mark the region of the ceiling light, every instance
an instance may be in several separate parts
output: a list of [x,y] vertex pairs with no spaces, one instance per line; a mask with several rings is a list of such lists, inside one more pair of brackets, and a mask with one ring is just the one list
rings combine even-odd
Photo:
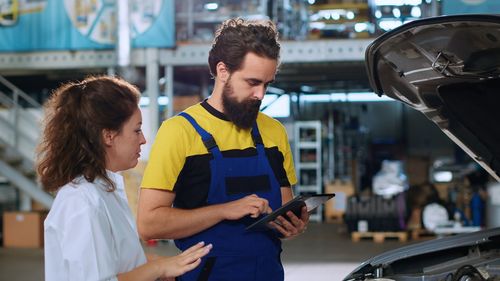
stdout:
[[413,8],[412,6],[411,12],[411,16],[416,18],[420,18],[421,16],[421,11],[420,7],[414,6]]
[[262,112],[272,117],[279,118],[285,118],[290,116],[290,95],[284,95],[266,94],[263,99],[261,106]]
[[285,91],[282,89],[271,86],[268,86],[267,89],[267,93],[273,93],[271,94],[281,95],[285,94]]
[[[141,97],[139,103],[140,107],[145,107],[149,106],[150,100],[150,98],[148,97],[143,97],[145,96]],[[168,103],[168,97],[164,96],[159,96],[157,100],[158,105],[163,106],[167,105]]]
[[392,12],[394,16],[394,17],[399,18],[401,17],[401,12],[399,8],[394,8],[392,11]]
[[[382,96],[380,97],[373,92],[351,92],[349,93],[342,93],[320,94],[304,94],[300,95],[299,100],[305,102],[374,102],[395,101],[387,96]],[[292,102],[297,102],[297,97],[292,95]]]
[[310,28],[313,29],[320,29],[320,30],[325,28],[326,27],[326,23],[324,22],[310,22],[309,25]]
[[218,3],[212,2],[208,3],[207,2],[204,6],[205,9],[210,11],[214,11],[218,9]]
[[422,4],[422,0],[406,0],[404,1],[405,3],[403,4],[407,5],[411,5],[415,6],[420,5]]
[[432,178],[433,176],[433,181],[439,183],[451,182],[453,178],[453,173],[450,171],[437,171],[433,173]]
[[354,30],[357,32],[362,32],[367,30],[368,28],[368,24],[366,23],[356,23],[354,26]]
[[420,5],[422,2],[422,0],[375,0],[375,5],[378,6],[387,6],[385,5],[392,6],[413,5]]
[[404,0],[375,0],[375,5],[380,6],[400,6],[404,4]]
[[384,29],[382,30],[388,31],[398,27],[402,25],[402,22],[399,20],[383,20],[378,23],[380,28]]

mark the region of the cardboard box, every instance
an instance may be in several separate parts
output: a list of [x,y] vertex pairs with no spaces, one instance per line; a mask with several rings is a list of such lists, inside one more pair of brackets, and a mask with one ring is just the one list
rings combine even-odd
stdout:
[[188,96],[174,96],[173,103],[173,112],[178,113],[193,105],[194,105],[202,101],[202,97],[198,95],[192,95]]
[[137,216],[138,200],[142,178],[147,162],[143,161],[139,161],[139,163],[134,168],[121,172],[124,179],[124,184],[129,206],[135,219]]
[[34,200],[31,200],[31,210],[37,212],[44,212],[48,213],[49,210],[50,209],[39,202]]
[[409,184],[410,186],[424,184],[429,182],[429,168],[430,162],[428,158],[424,157],[410,156],[405,159],[405,171],[408,177]]
[[[448,202],[448,196],[449,198],[448,192],[449,194],[450,185],[447,183],[435,183],[434,186],[435,186],[438,193],[439,198],[445,202]],[[454,202],[452,203],[456,203],[458,202]]]
[[325,184],[325,193],[335,193],[335,197],[327,202],[325,204],[325,217],[328,222],[342,222],[342,217],[346,210],[348,197],[354,195],[355,191],[354,187],[351,181],[338,181],[340,180]]
[[43,223],[48,212],[4,212],[3,217],[3,246],[7,248],[43,248],[44,239],[43,238]]

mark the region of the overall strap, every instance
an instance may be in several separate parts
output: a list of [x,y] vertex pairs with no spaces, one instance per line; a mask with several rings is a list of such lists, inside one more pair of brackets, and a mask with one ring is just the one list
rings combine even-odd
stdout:
[[264,144],[257,125],[257,122],[255,121],[252,128],[252,132],[251,132],[254,143],[259,154],[262,154],[264,157],[265,155]]
[[184,112],[182,112],[178,114],[188,120],[201,137],[204,144],[208,151],[214,155],[214,157],[222,156],[220,151],[213,136],[201,127],[192,116]]

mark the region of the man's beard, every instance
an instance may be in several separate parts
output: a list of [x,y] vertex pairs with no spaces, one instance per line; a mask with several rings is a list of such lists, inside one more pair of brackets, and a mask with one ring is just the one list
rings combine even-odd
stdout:
[[259,110],[260,109],[261,101],[257,99],[248,99],[238,102],[234,97],[234,92],[229,79],[223,89],[222,98],[223,105],[226,116],[239,128],[247,129],[251,128],[254,122],[256,121]]

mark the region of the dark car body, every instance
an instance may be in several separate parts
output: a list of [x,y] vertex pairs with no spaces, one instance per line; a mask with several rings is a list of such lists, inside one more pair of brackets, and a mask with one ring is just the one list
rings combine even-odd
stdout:
[[[477,162],[493,177],[498,181],[500,177],[500,125],[496,122],[500,122],[500,16],[492,15],[458,15],[424,19],[412,22],[386,33],[375,40],[366,50],[366,64],[371,86],[378,95],[385,95],[400,101],[421,112]],[[500,257],[500,228],[496,228],[472,233],[437,239],[412,245],[384,253],[365,262],[344,279],[347,280],[500,280]]]

